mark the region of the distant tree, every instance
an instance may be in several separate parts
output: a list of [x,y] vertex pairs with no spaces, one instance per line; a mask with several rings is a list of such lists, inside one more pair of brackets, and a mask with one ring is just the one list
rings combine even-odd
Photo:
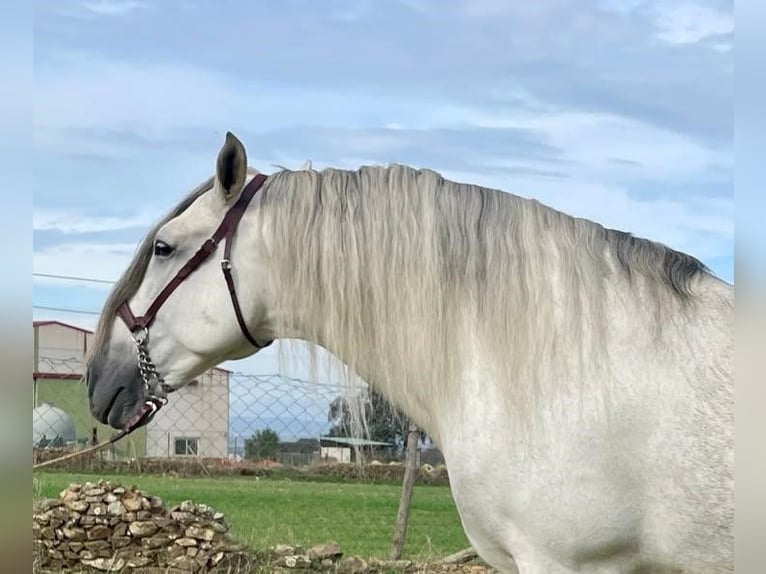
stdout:
[[245,440],[244,447],[244,457],[247,459],[266,459],[273,460],[278,449],[279,441],[278,433],[270,428],[265,428],[256,432],[249,438]]
[[[397,409],[382,395],[370,388],[365,405],[365,414],[369,436],[363,437],[375,441],[393,443],[395,450],[406,448],[406,440],[410,423],[409,418]],[[339,396],[329,404],[328,420],[333,424],[328,433],[331,437],[348,437],[353,430],[351,408],[347,397]],[[421,440],[425,439],[425,435],[421,434]]]

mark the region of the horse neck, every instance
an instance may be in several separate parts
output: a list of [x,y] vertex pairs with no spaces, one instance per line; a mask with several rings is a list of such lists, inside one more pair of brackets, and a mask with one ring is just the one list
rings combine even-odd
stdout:
[[[532,402],[524,393],[538,383],[548,395],[549,381],[593,378],[588,371],[608,362],[608,345],[618,319],[632,318],[623,330],[625,337],[634,336],[636,317],[645,317],[647,338],[652,337],[651,326],[662,323],[662,309],[647,311],[615,266],[599,231],[533,202],[499,194],[483,194],[481,205],[471,204],[473,211],[483,213],[478,231],[464,219],[460,202],[448,199],[469,191],[446,188],[439,193],[451,194],[436,207],[427,201],[393,202],[370,196],[364,197],[377,212],[364,213],[368,227],[339,229],[337,220],[351,211],[326,207],[330,215],[316,223],[312,201],[297,200],[281,213],[279,222],[274,224],[274,291],[280,301],[276,310],[284,329],[277,336],[292,336],[323,346],[414,417],[425,420],[449,401],[459,401],[465,373],[475,369],[474,356],[482,356],[481,371],[491,370],[490,379],[510,384],[509,401]],[[389,253],[375,252],[377,246],[394,243]],[[322,196],[326,206],[338,198],[330,193]],[[648,303],[663,301],[647,294]]]
[[[341,372],[333,372],[348,384],[358,377],[370,385],[425,429],[430,428],[439,399],[429,395],[429,387],[418,382],[434,376],[429,367],[429,359],[406,347],[406,335],[400,332],[389,333],[384,330],[376,329],[373,309],[367,308],[355,308],[351,311],[336,299],[332,303],[321,307],[319,312],[311,302],[334,291],[334,284],[316,285],[305,292],[294,293],[291,299],[295,304],[287,315],[282,315],[275,323],[279,324],[279,336],[305,341],[312,344],[309,348],[311,377],[318,380],[322,365],[316,347],[320,347],[328,351],[342,363]],[[396,339],[396,344],[387,346],[376,345],[374,341]],[[349,333],[363,333],[367,335],[354,340]],[[373,286],[363,281],[358,289],[365,290]],[[446,387],[450,382],[442,377],[442,383]],[[396,297],[406,297],[406,293],[398,293]],[[391,351],[392,347],[400,349],[400,352]]]

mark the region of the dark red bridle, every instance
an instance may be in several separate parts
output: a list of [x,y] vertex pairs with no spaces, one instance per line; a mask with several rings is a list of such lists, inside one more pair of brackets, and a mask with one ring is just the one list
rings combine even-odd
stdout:
[[240,307],[231,272],[232,268],[230,257],[232,245],[231,240],[243,215],[252,199],[265,182],[268,176],[258,173],[244,188],[235,204],[228,210],[220,224],[211,237],[207,239],[194,255],[188,260],[172,279],[155,298],[144,315],[136,317],[131,310],[127,299],[118,307],[117,313],[134,336],[137,331],[146,331],[155,319],[160,308],[181,283],[203,263],[216,250],[221,239],[225,241],[224,253],[221,262],[222,271],[227,284],[238,323],[246,339],[258,349],[268,345],[260,345],[248,330]]

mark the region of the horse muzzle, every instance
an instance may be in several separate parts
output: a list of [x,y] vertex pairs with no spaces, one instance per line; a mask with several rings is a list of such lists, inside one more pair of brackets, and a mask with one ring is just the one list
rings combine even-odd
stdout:
[[92,415],[100,422],[118,430],[130,432],[150,422],[158,410],[167,402],[165,390],[160,388],[149,388],[145,385],[137,365],[131,362],[116,368],[103,368],[97,363],[91,365],[86,374],[89,398],[89,407]]

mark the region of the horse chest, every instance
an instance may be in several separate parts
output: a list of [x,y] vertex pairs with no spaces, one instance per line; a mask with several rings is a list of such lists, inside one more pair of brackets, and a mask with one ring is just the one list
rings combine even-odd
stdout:
[[[526,561],[537,566],[550,562],[548,568],[569,563],[574,565],[585,555],[598,552],[600,548],[634,544],[639,530],[640,514],[638,506],[630,498],[630,484],[635,478],[626,475],[620,477],[615,472],[600,475],[577,464],[564,465],[556,461],[530,462],[527,458],[510,461],[480,464],[466,455],[466,461],[450,473],[453,492],[466,532],[474,545],[485,549],[488,556],[496,555],[498,568],[512,555],[518,561]],[[465,471],[472,466],[481,472]]]
[[624,547],[626,556],[638,543],[641,529],[641,502],[634,497],[642,488],[643,473],[638,471],[641,437],[628,438],[633,444],[615,441],[614,435],[598,425],[589,426],[581,417],[564,417],[544,432],[516,436],[508,422],[507,414],[494,413],[486,408],[480,429],[470,418],[451,417],[449,427],[442,430],[443,449],[450,472],[451,487],[467,536],[476,549],[495,567],[505,572],[550,572],[571,572],[606,549],[618,558]]

